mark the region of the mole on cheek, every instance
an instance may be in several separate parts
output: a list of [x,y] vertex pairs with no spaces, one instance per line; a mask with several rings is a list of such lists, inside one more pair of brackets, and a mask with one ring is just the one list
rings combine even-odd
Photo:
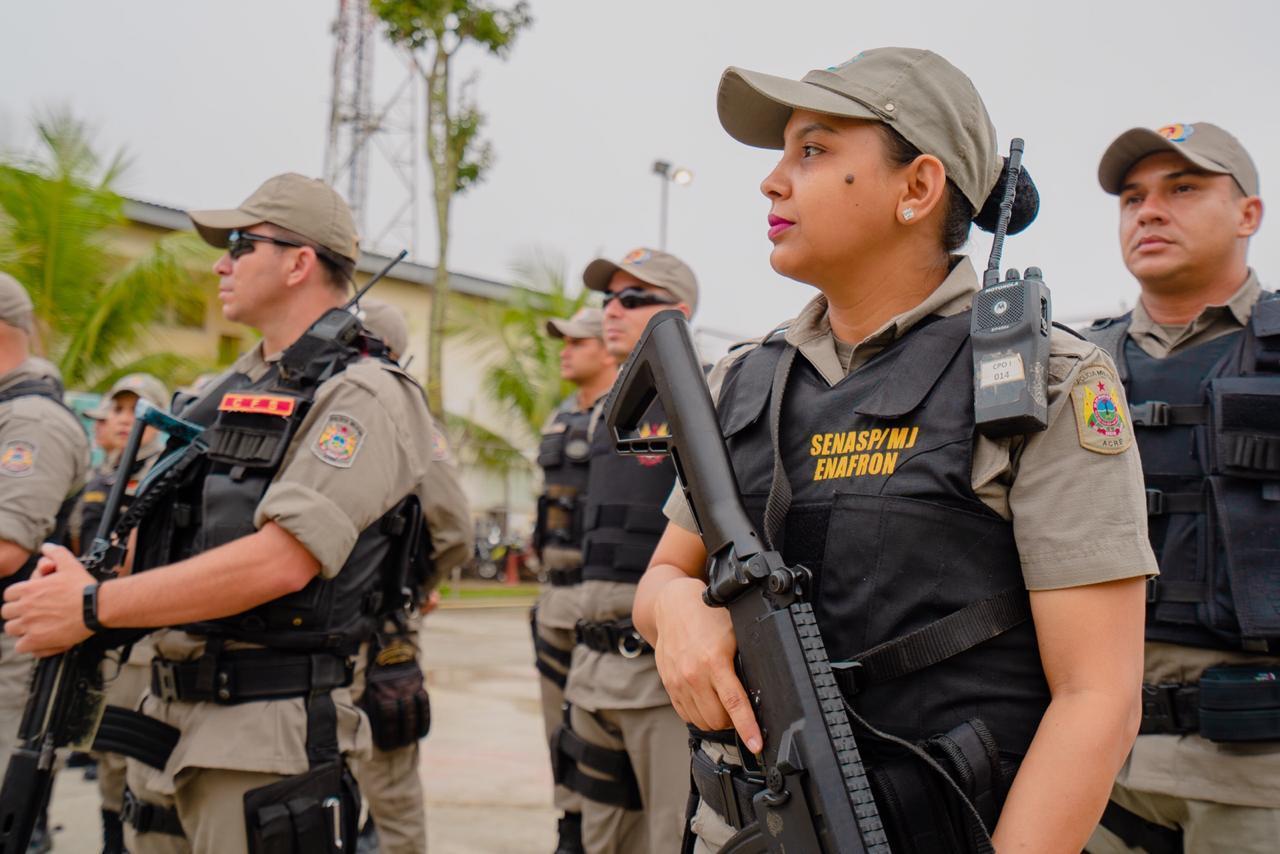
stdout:
[[855,180],[854,175],[850,174],[846,174],[843,181],[847,184],[853,184]]

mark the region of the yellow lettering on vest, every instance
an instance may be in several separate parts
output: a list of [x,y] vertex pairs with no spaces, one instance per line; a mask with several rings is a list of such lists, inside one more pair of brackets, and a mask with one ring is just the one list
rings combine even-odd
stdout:
[[899,452],[892,452],[884,454],[884,465],[881,473],[887,476],[892,475],[896,467],[896,463],[899,456]]
[[829,460],[826,458],[819,458],[816,463],[813,478],[814,481],[820,481],[826,479],[825,472]]
[[861,454],[854,458],[856,461],[856,468],[850,473],[854,476],[860,477],[866,474],[868,467],[868,461],[869,455],[865,454]]
[[918,435],[919,431],[919,427],[912,427],[911,432],[910,439],[906,447],[911,449],[915,445]]
[[889,432],[887,443],[888,450],[896,450],[904,447],[908,437],[909,432],[909,428],[892,428]]
[[876,453],[869,456],[871,457],[868,468],[869,475],[879,475],[881,472],[885,463],[886,455],[882,453]]
[[812,456],[819,456],[821,453],[821,434],[815,434],[811,437],[810,454]]
[[882,448],[889,432],[889,429],[874,429],[872,432],[874,446],[877,450]]

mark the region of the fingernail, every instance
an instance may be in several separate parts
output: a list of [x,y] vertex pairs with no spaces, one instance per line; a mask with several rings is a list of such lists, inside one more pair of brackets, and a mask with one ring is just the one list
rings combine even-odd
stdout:
[[755,738],[752,738],[747,741],[747,747],[750,752],[754,754],[760,752],[762,746],[759,739]]

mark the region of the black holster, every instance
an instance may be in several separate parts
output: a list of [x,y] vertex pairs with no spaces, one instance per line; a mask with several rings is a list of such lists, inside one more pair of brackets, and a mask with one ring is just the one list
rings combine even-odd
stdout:
[[[369,719],[374,743],[379,750],[388,751],[415,743],[429,733],[431,721],[430,703],[423,674],[416,657],[416,650],[409,641],[395,637],[389,642],[376,635],[370,643],[364,691],[358,703]],[[394,654],[405,646],[412,650],[411,658]]]
[[354,850],[358,829],[360,797],[356,782],[339,759],[269,785],[248,791],[244,796],[246,827],[250,854],[335,854]]

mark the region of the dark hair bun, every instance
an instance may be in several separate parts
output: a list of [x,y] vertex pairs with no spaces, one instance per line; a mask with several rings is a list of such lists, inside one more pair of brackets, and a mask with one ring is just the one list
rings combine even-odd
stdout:
[[[1016,192],[1007,233],[1012,235],[1021,232],[1033,222],[1037,215],[1039,207],[1039,195],[1036,187],[1024,165],[1020,172],[1016,188]],[[980,229],[993,234],[997,227],[1007,174],[1008,161],[1005,157],[1005,167],[998,182],[985,202],[982,209],[973,220]]]

